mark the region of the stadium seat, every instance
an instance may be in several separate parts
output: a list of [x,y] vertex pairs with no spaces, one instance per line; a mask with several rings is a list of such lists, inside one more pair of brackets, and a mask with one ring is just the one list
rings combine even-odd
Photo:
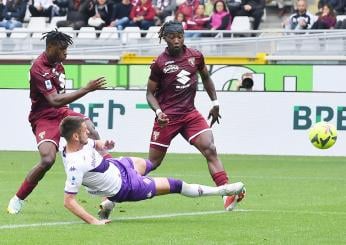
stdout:
[[125,27],[123,31],[126,35],[127,39],[136,39],[141,38],[141,36],[140,31],[141,31],[139,27]]
[[49,25],[49,29],[52,30],[56,28],[57,28],[57,22],[62,21],[67,19],[67,15],[63,16],[56,16],[52,17],[51,21]]
[[11,33],[10,38],[15,39],[24,39],[29,37],[29,33],[27,28],[14,28]]
[[0,39],[5,38],[7,37],[6,30],[4,27],[0,27]]
[[346,15],[337,15],[336,17],[337,21],[344,21],[342,20],[346,19]]
[[158,36],[158,31],[159,31],[161,27],[159,26],[153,26],[149,27],[148,31],[145,37],[148,38],[158,38],[159,34]]
[[46,28],[46,17],[31,17],[27,26],[27,29],[32,30],[41,30]]
[[251,25],[250,20],[248,16],[235,16],[232,23],[231,28],[232,31],[247,31],[251,30]]
[[119,37],[119,33],[117,32],[117,28],[115,27],[103,27],[100,34],[99,39],[118,39]]
[[96,35],[95,28],[93,27],[82,27],[79,31],[77,38],[80,39],[96,39]]
[[73,38],[76,36],[76,32],[74,31],[72,27],[62,27],[58,28],[58,31],[62,32],[69,35]]

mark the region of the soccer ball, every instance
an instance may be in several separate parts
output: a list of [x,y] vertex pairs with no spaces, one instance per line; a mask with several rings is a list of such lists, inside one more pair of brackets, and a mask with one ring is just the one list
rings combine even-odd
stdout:
[[327,149],[333,146],[335,143],[337,139],[337,131],[334,125],[330,123],[326,122],[318,122],[310,128],[309,133],[309,137],[310,141],[316,148],[323,149]]

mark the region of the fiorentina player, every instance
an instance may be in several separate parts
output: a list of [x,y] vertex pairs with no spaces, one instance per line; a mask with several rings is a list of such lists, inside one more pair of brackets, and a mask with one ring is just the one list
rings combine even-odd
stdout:
[[[184,45],[184,31],[181,22],[170,21],[163,24],[159,32],[160,42],[162,38],[167,42],[167,47],[163,53],[158,56],[151,66],[151,72],[147,86],[147,100],[150,106],[156,112],[156,117],[151,136],[149,154],[149,160],[154,164],[153,168],[158,167],[164,158],[171,141],[177,134],[181,134],[188,142],[196,147],[203,155],[206,159],[211,176],[218,187],[228,183],[228,176],[219,158],[218,157],[211,128],[214,123],[219,121],[220,116],[219,111],[219,105],[213,82],[210,77],[203,56],[199,51],[189,48]],[[208,116],[211,120],[210,128],[204,117],[196,110],[194,103],[197,87],[197,73],[199,73],[205,88],[212,102],[212,107]],[[223,197],[225,209],[229,211],[233,209],[237,203],[242,200],[245,194],[245,188],[244,191],[238,195],[227,196]]]
[[78,203],[76,196],[82,184],[90,194],[108,198],[103,203],[110,211],[116,203],[127,201],[137,201],[149,199],[155,196],[173,193],[178,193],[184,196],[191,197],[223,195],[222,196],[239,194],[244,189],[244,184],[240,182],[232,184],[227,184],[217,187],[213,187],[196,184],[189,184],[180,180],[171,178],[157,177],[152,178],[145,176],[147,172],[151,170],[153,164],[148,160],[135,157],[109,158],[103,158],[98,151],[111,150],[114,146],[114,142],[109,140],[105,141],[97,140],[92,140],[88,138],[89,133],[85,119],[77,116],[68,116],[63,119],[60,126],[61,136],[65,138],[67,142],[62,151],[62,155],[65,171],[67,176],[65,184],[64,206],[74,214],[89,224],[105,224],[110,222],[109,217],[109,212],[101,221],[89,213]]
[[[36,138],[37,144],[41,159],[38,163],[28,174],[16,194],[10,201],[7,210],[11,214],[16,214],[21,211],[25,198],[30,194],[44,176],[47,171],[51,168],[55,161],[60,138],[59,125],[63,118],[70,115],[76,115],[84,118],[84,115],[74,112],[66,106],[68,104],[95,90],[106,88],[106,80],[102,77],[91,81],[84,87],[70,93],[65,93],[65,78],[64,69],[62,62],[66,59],[67,49],[73,42],[70,36],[56,30],[54,30],[43,34],[42,39],[46,39],[46,49],[34,62],[30,70],[30,87],[31,109],[29,117],[33,132]],[[93,138],[98,139],[99,137],[91,121],[87,119],[86,123]]]

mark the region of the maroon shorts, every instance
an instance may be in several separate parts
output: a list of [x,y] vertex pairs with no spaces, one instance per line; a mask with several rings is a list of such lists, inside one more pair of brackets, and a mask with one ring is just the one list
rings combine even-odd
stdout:
[[171,141],[176,135],[180,133],[190,144],[193,144],[197,136],[202,133],[208,130],[211,130],[207,122],[203,116],[196,110],[195,110],[187,114],[177,117],[171,118],[168,116],[170,120],[169,124],[165,127],[161,128],[155,119],[155,121],[151,136],[150,147],[157,149],[161,151],[166,151],[169,146]]
[[36,138],[37,146],[44,142],[50,142],[54,143],[57,147],[58,149],[59,145],[60,137],[60,132],[59,127],[60,123],[65,117],[70,116],[79,116],[83,118],[87,118],[83,114],[75,112],[67,107],[62,107],[64,108],[59,108],[58,111],[56,118],[42,118],[38,119],[31,124],[32,128]]

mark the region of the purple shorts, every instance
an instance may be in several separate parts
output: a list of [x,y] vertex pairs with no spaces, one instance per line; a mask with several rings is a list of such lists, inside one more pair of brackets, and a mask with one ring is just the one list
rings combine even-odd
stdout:
[[114,196],[107,198],[114,202],[134,201],[138,201],[153,198],[156,194],[156,189],[155,184],[153,179],[149,177],[140,175],[134,168],[131,158],[127,158],[113,159],[115,158],[107,159],[108,160],[115,165],[116,165],[120,172],[122,179],[122,184],[121,188],[118,193]]

